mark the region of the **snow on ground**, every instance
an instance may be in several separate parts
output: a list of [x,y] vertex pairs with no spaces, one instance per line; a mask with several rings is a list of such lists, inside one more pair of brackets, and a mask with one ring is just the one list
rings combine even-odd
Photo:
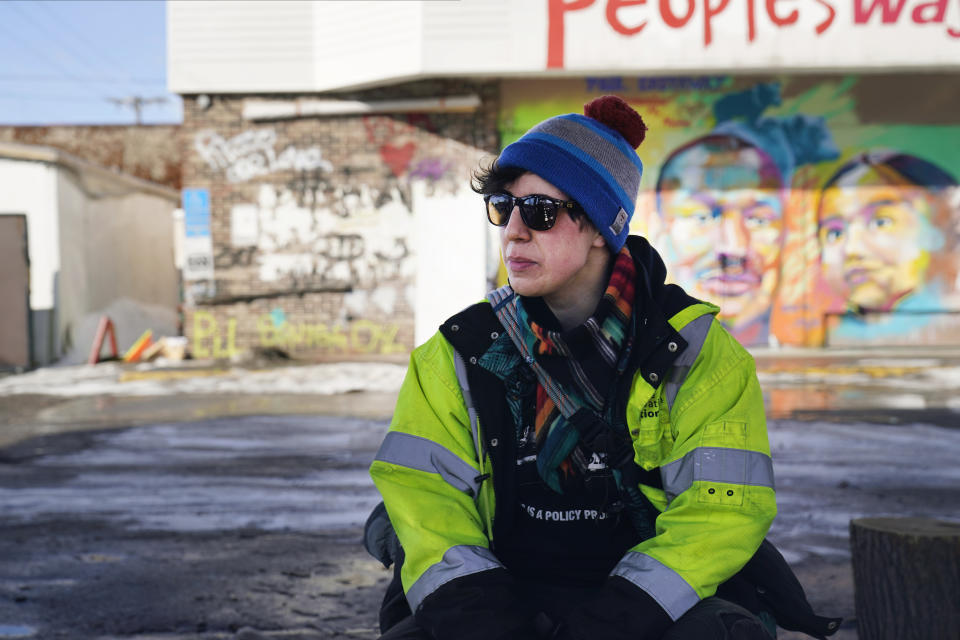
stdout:
[[763,387],[775,386],[804,385],[808,386],[865,385],[881,386],[905,390],[960,389],[960,366],[927,366],[924,361],[880,360],[858,361],[857,366],[839,366],[832,368],[801,368],[779,371],[758,371],[758,379]]
[[769,422],[769,435],[776,479],[779,514],[770,533],[792,563],[809,555],[849,557],[848,538],[850,519],[864,517],[921,517],[960,521],[960,469],[955,462],[960,459],[960,430],[921,424],[892,425],[774,420]]
[[[406,365],[371,362],[351,362],[305,365],[292,364],[259,369],[242,367],[220,368],[195,362],[167,363],[161,361],[134,365],[110,362],[93,365],[72,365],[41,368],[28,373],[0,378],[0,395],[39,394],[67,396],[114,395],[138,395],[149,396],[191,393],[277,393],[332,394],[363,390],[396,391],[406,370]],[[891,393],[878,401],[891,408],[922,408],[926,406],[922,394],[937,390],[949,391],[960,389],[960,366],[951,366],[930,358],[893,359],[871,358],[861,359],[854,364],[822,367],[794,367],[784,370],[759,370],[758,377],[763,388],[820,387],[826,389],[866,386],[888,388]],[[947,399],[944,404],[950,409],[960,409],[960,399]]]
[[0,484],[0,521],[10,524],[78,519],[107,522],[130,529],[191,532],[254,528],[264,530],[327,531],[360,526],[379,499],[367,469],[386,430],[386,422],[327,416],[253,416],[145,426],[94,434],[86,445],[70,452],[35,457],[17,467],[22,479],[8,487]]
[[398,390],[407,366],[387,363],[339,363],[283,366],[264,369],[249,369],[237,367],[227,369],[201,368],[185,369],[146,364],[135,366],[109,362],[95,365],[75,365],[41,368],[27,373],[0,378],[0,395],[35,394],[66,396],[116,395],[135,396],[148,396],[182,394],[212,394],[229,393],[252,394],[286,393],[293,394],[334,394],[357,391],[393,391]]

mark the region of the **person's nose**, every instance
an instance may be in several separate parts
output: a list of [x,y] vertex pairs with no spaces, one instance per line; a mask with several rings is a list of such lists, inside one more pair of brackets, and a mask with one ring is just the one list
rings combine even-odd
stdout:
[[860,224],[850,224],[846,230],[846,240],[844,246],[845,255],[848,259],[853,258],[859,259],[868,256],[869,252],[865,228]]
[[746,228],[742,214],[736,211],[725,210],[720,213],[720,221],[716,247],[717,254],[732,256],[746,256],[749,246],[749,234]]
[[504,228],[503,234],[507,240],[524,241],[529,240],[531,233],[523,220],[519,210],[519,205],[515,204],[507,223]]

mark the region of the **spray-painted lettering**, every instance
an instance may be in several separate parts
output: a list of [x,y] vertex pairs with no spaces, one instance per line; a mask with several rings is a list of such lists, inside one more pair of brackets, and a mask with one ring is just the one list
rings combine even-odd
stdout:
[[244,182],[256,177],[284,170],[307,171],[317,169],[332,172],[333,166],[323,158],[322,152],[318,147],[298,148],[291,145],[277,154],[276,147],[277,134],[273,129],[252,129],[241,133],[229,139],[225,139],[214,131],[204,131],[197,134],[193,146],[211,169],[224,171],[229,182]]

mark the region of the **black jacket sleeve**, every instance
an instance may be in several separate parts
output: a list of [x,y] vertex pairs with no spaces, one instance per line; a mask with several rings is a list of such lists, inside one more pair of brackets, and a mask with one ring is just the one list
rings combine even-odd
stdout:
[[606,640],[658,640],[672,623],[671,619],[649,594],[630,582],[617,576],[610,576],[595,596],[574,609],[558,624],[552,637],[556,640],[593,640],[599,638]]
[[429,633],[436,640],[534,640],[536,636],[533,619],[536,612],[526,611],[522,605],[512,576],[504,569],[494,569],[461,577],[446,583],[424,599],[415,616],[418,625]]

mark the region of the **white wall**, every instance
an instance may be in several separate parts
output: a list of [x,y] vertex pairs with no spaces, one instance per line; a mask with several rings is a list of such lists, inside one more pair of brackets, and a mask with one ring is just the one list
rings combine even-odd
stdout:
[[852,0],[760,1],[756,0],[632,2],[596,0],[579,3],[541,0],[375,1],[266,2],[172,1],[168,3],[168,85],[174,92],[310,92],[438,75],[503,76],[598,75],[755,72],[960,69],[960,4],[954,0]]
[[424,5],[437,4],[432,2],[380,0],[359,2],[325,2],[314,4],[314,71],[313,86],[318,90],[343,86],[358,85],[381,80],[386,67],[395,78],[413,77],[423,72],[422,50]]
[[[101,312],[117,300],[126,299],[175,310],[179,299],[178,277],[174,263],[174,230],[172,213],[178,204],[170,199],[137,191],[131,188],[116,189],[109,194],[86,192],[74,172],[62,170],[59,181],[60,207],[60,240],[62,265],[58,330],[61,337],[74,334],[74,330],[86,315]],[[89,349],[89,345],[72,344],[73,348]]]
[[168,85],[180,93],[221,92],[276,92],[300,90],[312,86],[314,58],[313,51],[314,31],[313,4],[302,1],[224,1],[191,0],[167,2],[167,65]]
[[460,310],[482,300],[487,292],[487,221],[483,214],[480,197],[468,189],[462,189],[455,195],[437,195],[426,197],[423,183],[415,183],[413,197],[415,217],[414,226],[414,243],[416,259],[415,326],[415,344],[420,345],[435,333],[443,321]]
[[28,246],[30,262],[30,301],[32,309],[52,309],[55,303],[54,290],[54,277],[60,268],[58,239],[59,235],[59,223],[57,213],[57,199],[56,168],[40,163],[18,161],[0,158],[0,210],[4,213],[22,213],[27,215],[28,235]]

